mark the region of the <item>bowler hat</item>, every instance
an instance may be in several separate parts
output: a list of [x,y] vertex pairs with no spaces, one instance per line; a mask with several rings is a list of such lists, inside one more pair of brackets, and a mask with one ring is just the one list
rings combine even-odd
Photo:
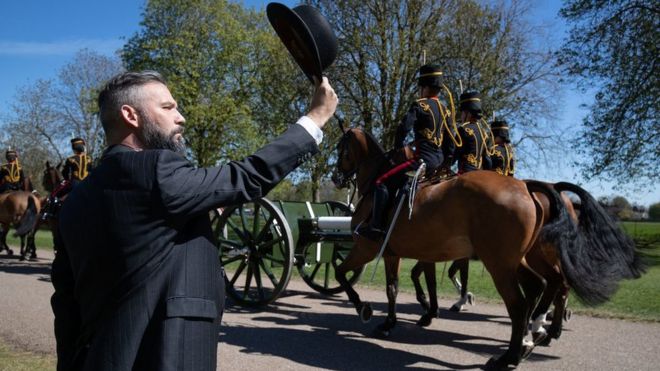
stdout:
[[442,84],[441,79],[443,73],[438,65],[431,64],[427,64],[420,67],[419,71],[418,80],[418,85],[420,86],[441,87]]
[[459,111],[467,111],[477,115],[481,115],[482,111],[481,100],[480,94],[475,91],[469,91],[471,92],[466,92],[460,95],[459,102]]
[[504,120],[496,120],[491,123],[491,129],[494,137],[501,137],[506,143],[510,143],[509,130],[508,123]]
[[323,71],[333,63],[337,54],[337,40],[328,22],[316,8],[308,5],[301,5],[290,9],[285,5],[273,2],[268,4],[266,10],[269,21],[279,37],[302,70],[312,82],[315,76],[321,81]]

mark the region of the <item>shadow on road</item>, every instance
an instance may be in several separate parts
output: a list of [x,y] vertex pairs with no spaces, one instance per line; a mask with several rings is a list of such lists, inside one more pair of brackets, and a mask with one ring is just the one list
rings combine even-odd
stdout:
[[[257,327],[239,325],[222,325],[219,339],[220,345],[229,344],[240,347],[244,353],[266,354],[287,359],[305,366],[339,370],[354,369],[364,370],[441,368],[458,370],[471,369],[481,369],[490,356],[503,354],[509,341],[487,337],[419,327],[410,321],[399,321],[388,339],[378,341],[371,337],[373,329],[385,318],[377,314],[386,310],[386,303],[372,303],[376,316],[370,324],[363,325],[355,314],[313,312],[310,307],[279,302],[262,310],[249,310],[236,306],[230,307],[227,311],[237,313],[252,313],[250,321],[263,322]],[[425,347],[432,345],[442,345],[478,355],[483,359],[483,363],[473,364],[458,364],[442,360],[442,354],[432,357],[413,352],[416,347]],[[351,307],[342,297],[330,297],[302,292],[288,291],[289,296],[298,295],[320,301],[322,306]],[[472,313],[457,314],[447,311],[447,317],[439,320],[452,320],[450,313],[463,321],[491,321],[508,323],[508,318]],[[402,312],[418,314],[420,309],[411,303],[397,307]],[[547,361],[557,357],[532,354],[531,361]],[[388,347],[388,342],[407,345],[396,349]],[[264,323],[273,325],[267,328]],[[400,348],[413,349],[408,351]]]
[[48,259],[38,259],[35,261],[20,261],[18,255],[0,255],[0,272],[12,274],[42,275],[50,276],[52,260]]

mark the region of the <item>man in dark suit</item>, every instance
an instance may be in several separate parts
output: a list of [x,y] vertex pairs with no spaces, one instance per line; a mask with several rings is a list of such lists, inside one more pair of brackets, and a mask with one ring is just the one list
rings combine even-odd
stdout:
[[219,324],[224,305],[224,281],[212,235],[209,210],[262,197],[290,172],[317,152],[322,133],[320,129],[333,114],[337,104],[337,97],[325,77],[317,87],[312,100],[310,112],[279,137],[247,159],[212,168],[195,168],[183,157],[184,145],[182,134],[185,122],[161,75],[146,70],[140,73],[124,73],[110,80],[99,94],[100,116],[109,145],[96,169],[71,192],[59,215],[63,246],[53,262],[52,281],[56,291],[51,300],[54,314],[58,356],[58,370],[215,370]]

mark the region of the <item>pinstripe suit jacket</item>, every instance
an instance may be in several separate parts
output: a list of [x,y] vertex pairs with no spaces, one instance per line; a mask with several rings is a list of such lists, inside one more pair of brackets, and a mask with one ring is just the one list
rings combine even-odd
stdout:
[[262,197],[290,172],[318,151],[315,141],[300,125],[292,125],[285,133],[247,159],[217,167],[196,169],[180,155],[168,150],[148,150],[137,152],[120,145],[109,148],[94,172],[72,191],[61,211],[59,226],[64,247],[58,253],[53,264],[52,279],[55,290],[51,302],[55,318],[55,330],[58,352],[58,369],[111,370],[215,370],[218,329],[224,301],[224,284],[208,216],[211,209]]

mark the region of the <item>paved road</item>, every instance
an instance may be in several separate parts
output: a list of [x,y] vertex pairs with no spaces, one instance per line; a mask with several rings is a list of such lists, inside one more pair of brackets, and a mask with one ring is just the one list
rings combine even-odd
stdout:
[[[382,318],[386,300],[384,292],[359,289],[360,294],[374,305],[375,317],[370,324],[362,324],[343,296],[325,297],[316,294],[300,282],[291,282],[288,295],[264,311],[252,311],[230,306],[224,316],[219,341],[219,370],[306,370],[313,369],[360,370],[435,369],[446,370],[479,369],[491,356],[503,353],[509,338],[509,321],[503,306],[479,304],[462,313],[442,312],[442,317],[425,329],[415,326],[419,311],[412,295],[400,294],[398,327],[387,340],[371,338],[371,331]],[[537,347],[529,359],[518,367],[523,370],[656,370],[660,364],[660,324],[610,320],[574,315],[560,340],[549,347]],[[43,252],[39,262],[22,263],[13,258],[0,257],[0,334],[4,341],[22,349],[53,354],[52,316],[48,301],[52,291],[48,276],[51,254]],[[443,301],[441,305],[447,308],[451,302]]]

